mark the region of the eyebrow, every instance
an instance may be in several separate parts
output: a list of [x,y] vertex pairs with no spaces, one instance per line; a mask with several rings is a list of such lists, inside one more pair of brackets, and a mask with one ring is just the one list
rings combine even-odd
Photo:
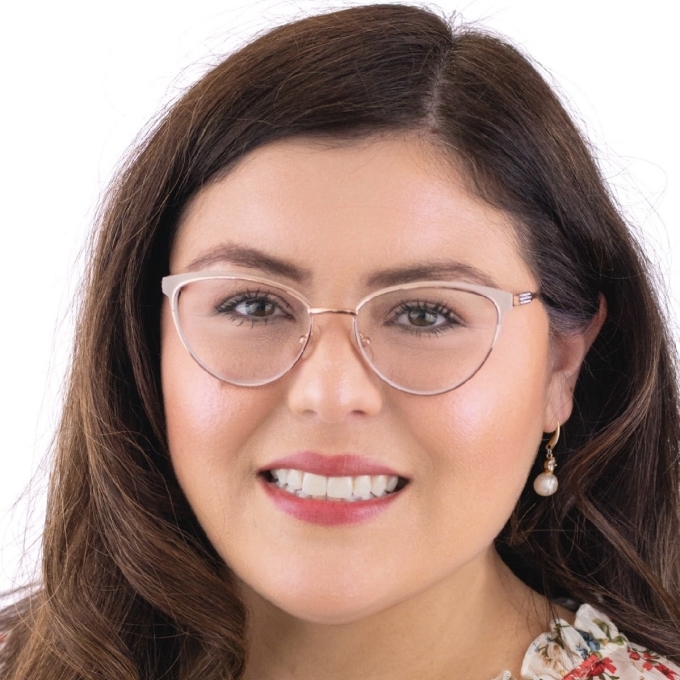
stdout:
[[484,286],[495,288],[499,287],[495,280],[489,275],[475,267],[455,260],[443,260],[439,261],[422,261],[374,272],[366,278],[366,284],[368,288],[382,288],[422,280],[446,280],[452,278],[477,283]]
[[[271,275],[283,277],[301,285],[310,283],[313,277],[312,271],[291,261],[271,255],[259,249],[236,243],[224,243],[199,256],[190,262],[184,271],[188,272],[205,269],[213,265],[225,262],[261,271]],[[365,286],[369,289],[382,288],[422,280],[445,280],[450,278],[461,279],[498,289],[498,283],[487,273],[471,265],[453,260],[438,260],[432,261],[420,260],[411,263],[372,272],[365,279]]]
[[215,264],[226,262],[248,268],[255,269],[277,276],[281,276],[301,284],[310,282],[312,278],[312,271],[299,266],[290,261],[270,255],[258,249],[236,243],[224,243],[196,258],[189,263],[185,271],[190,272],[205,269]]

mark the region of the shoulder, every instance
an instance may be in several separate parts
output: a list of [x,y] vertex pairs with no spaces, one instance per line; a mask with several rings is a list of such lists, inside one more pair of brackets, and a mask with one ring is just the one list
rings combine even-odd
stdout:
[[579,607],[573,626],[562,619],[554,619],[550,625],[550,631],[539,636],[531,645],[525,656],[521,673],[522,680],[578,680],[590,678],[601,680],[680,680],[680,667],[662,656],[631,641],[621,633],[607,616],[588,603]]

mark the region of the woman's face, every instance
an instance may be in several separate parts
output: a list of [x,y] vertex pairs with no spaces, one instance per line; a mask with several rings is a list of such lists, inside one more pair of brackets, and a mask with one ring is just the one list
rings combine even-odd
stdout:
[[[325,313],[314,318],[313,344],[292,370],[274,382],[258,387],[233,386],[212,376],[193,360],[179,339],[166,298],[162,316],[162,381],[170,456],[181,487],[212,544],[243,583],[280,609],[305,620],[329,623],[351,622],[386,608],[457,574],[472,575],[508,518],[524,486],[543,434],[567,418],[571,408],[571,390],[581,355],[551,342],[546,311],[539,301],[509,310],[493,351],[479,372],[457,389],[431,397],[402,392],[382,381],[366,364],[351,338],[351,316]],[[250,153],[224,178],[199,192],[184,215],[171,253],[170,273],[196,270],[189,264],[201,257],[206,270],[266,277],[297,289],[316,307],[352,308],[371,291],[364,282],[378,271],[449,260],[477,270],[510,292],[536,291],[539,285],[521,256],[508,218],[469,194],[452,168],[414,137],[402,136],[327,147],[297,138],[271,143]],[[320,524],[289,514],[273,501],[259,472],[278,458],[309,450],[328,458],[350,453],[382,463],[410,481],[382,512],[348,523]],[[208,259],[226,245],[255,249],[308,273],[306,280],[296,283],[285,274],[261,270],[255,261]],[[441,278],[474,281],[450,274]]]

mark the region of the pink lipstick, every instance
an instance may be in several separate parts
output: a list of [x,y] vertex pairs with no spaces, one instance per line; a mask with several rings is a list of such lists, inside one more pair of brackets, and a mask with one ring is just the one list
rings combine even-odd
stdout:
[[321,525],[339,525],[355,523],[371,519],[387,510],[393,502],[403,494],[404,489],[397,490],[382,497],[363,501],[356,501],[352,502],[321,500],[310,498],[302,498],[278,487],[275,483],[269,481],[262,475],[258,475],[258,481],[278,509],[300,520]]
[[261,471],[283,468],[289,469],[293,468],[325,476],[348,476],[371,475],[394,475],[407,478],[404,474],[399,473],[378,460],[353,454],[345,454],[325,455],[312,451],[303,451],[274,460],[259,470]]
[[[300,520],[321,525],[343,525],[369,520],[384,512],[403,494],[404,488],[409,482],[407,478],[378,460],[350,454],[338,454],[329,456],[311,451],[303,451],[273,461],[259,470],[258,481],[267,495],[278,509]],[[275,482],[272,471],[280,468],[297,470],[327,477],[350,477],[380,475],[399,477],[399,482],[393,490],[385,495],[365,500],[328,500],[310,497],[301,497],[291,490],[282,488]]]

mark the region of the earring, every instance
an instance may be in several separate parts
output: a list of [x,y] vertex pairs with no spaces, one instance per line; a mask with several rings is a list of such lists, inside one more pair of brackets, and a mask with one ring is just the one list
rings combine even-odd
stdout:
[[545,496],[549,496],[555,493],[558,487],[558,478],[553,474],[557,464],[553,454],[553,450],[559,438],[560,432],[560,425],[558,421],[556,429],[546,446],[547,455],[544,464],[544,472],[538,475],[534,481],[533,488],[538,495]]

